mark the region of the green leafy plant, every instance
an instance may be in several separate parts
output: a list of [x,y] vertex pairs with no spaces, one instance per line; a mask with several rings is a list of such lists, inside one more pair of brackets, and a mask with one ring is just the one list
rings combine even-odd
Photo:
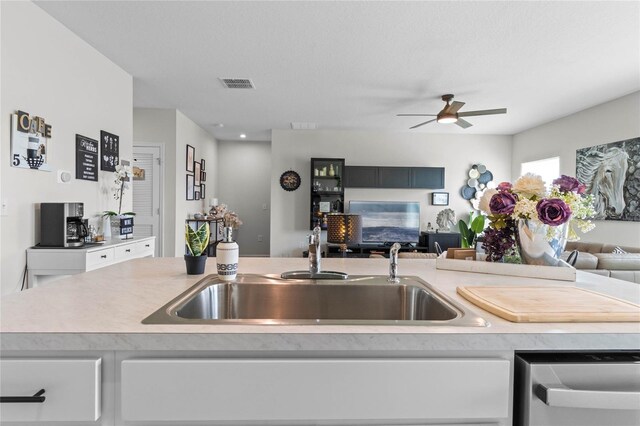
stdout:
[[185,238],[187,247],[189,252],[191,256],[200,256],[204,253],[208,246],[210,232],[208,223],[203,223],[196,231],[187,224],[185,226]]
[[461,243],[463,248],[471,248],[475,247],[478,235],[483,232],[485,223],[485,216],[481,214],[474,215],[474,213],[470,212],[469,224],[461,220],[457,223],[461,234]]

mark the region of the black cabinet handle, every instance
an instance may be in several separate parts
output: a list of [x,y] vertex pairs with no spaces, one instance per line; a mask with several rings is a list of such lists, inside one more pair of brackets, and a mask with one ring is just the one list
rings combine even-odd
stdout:
[[101,255],[101,258],[106,259],[107,257],[106,253],[105,255]]
[[128,252],[131,252],[131,249],[127,249],[124,251]]
[[150,247],[150,244],[146,244],[145,247],[148,247],[146,248]]
[[0,396],[0,403],[43,403],[46,398],[43,394],[45,393],[45,389],[41,389],[32,396],[8,396],[6,397]]

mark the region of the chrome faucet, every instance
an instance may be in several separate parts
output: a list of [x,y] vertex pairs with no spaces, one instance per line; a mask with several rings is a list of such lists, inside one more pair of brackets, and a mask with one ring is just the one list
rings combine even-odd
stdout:
[[309,261],[309,272],[312,277],[317,274],[321,272],[321,250],[320,246],[321,232],[321,228],[317,225],[313,230],[312,234],[309,237],[309,255],[308,253]]
[[387,280],[390,283],[399,283],[400,279],[397,277],[398,267],[398,253],[402,246],[398,243],[394,243],[391,247],[390,252],[390,259],[389,276]]

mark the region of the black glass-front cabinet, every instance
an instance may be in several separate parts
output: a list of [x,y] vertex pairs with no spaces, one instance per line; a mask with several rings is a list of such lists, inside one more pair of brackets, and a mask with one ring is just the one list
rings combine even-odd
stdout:
[[310,165],[310,182],[311,188],[310,195],[310,229],[313,229],[316,225],[320,225],[321,229],[327,230],[327,219],[326,217],[328,213],[344,213],[344,182],[345,160],[338,158],[311,158]]

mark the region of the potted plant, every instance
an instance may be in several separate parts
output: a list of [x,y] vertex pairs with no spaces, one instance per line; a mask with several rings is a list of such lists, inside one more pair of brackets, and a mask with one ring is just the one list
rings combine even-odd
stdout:
[[104,220],[103,225],[103,232],[105,239],[111,238],[111,229],[115,228],[119,230],[120,224],[120,219],[127,217],[134,216],[135,212],[121,212],[123,195],[125,189],[128,189],[128,182],[131,175],[131,170],[130,166],[118,165],[114,173],[114,184],[113,193],[114,199],[119,201],[118,212],[112,211],[105,211],[102,216]]
[[458,226],[460,231],[461,237],[461,242],[462,248],[475,248],[477,240],[479,234],[483,232],[484,228],[485,220],[485,216],[481,214],[475,215],[471,211],[468,225],[462,220],[458,221]]
[[208,223],[203,223],[196,231],[187,224],[185,226],[185,239],[187,248],[187,252],[184,256],[187,272],[190,275],[196,275],[203,274],[206,265],[207,255],[206,251],[209,243],[209,238],[210,232]]

